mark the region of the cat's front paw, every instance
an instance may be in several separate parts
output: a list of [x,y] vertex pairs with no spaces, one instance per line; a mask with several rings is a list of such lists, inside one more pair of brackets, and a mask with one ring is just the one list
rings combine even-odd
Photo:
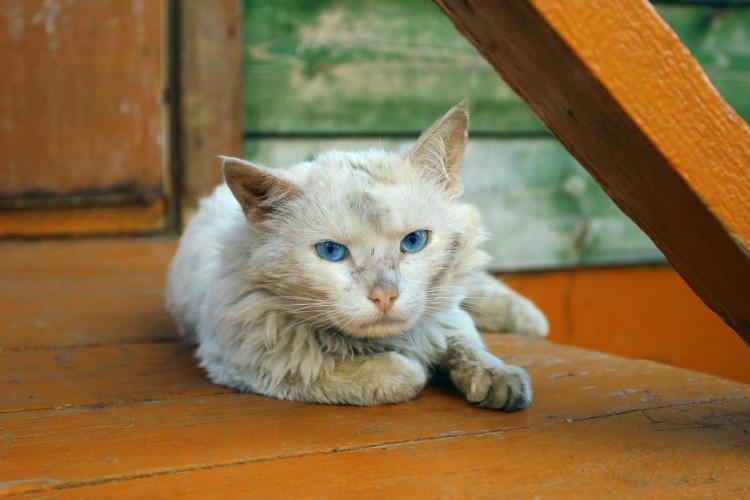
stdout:
[[327,402],[357,405],[373,405],[399,403],[411,400],[424,388],[427,376],[425,369],[417,362],[395,352],[386,352],[373,355],[363,355],[336,362],[333,372],[320,381],[320,387],[324,391]]
[[511,412],[527,408],[531,402],[532,396],[530,380],[526,372],[520,367],[502,364],[498,359],[498,363],[486,363],[468,364],[450,374],[454,383],[465,395],[468,401],[481,407]]
[[408,401],[414,398],[425,386],[427,377],[426,372],[419,363],[395,352],[386,352],[372,357],[366,365],[366,377],[368,381],[366,393],[371,395],[373,404],[395,403]]

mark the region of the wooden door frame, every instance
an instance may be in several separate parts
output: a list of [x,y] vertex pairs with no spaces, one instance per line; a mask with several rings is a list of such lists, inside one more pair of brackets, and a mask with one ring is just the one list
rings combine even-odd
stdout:
[[181,227],[197,206],[200,198],[210,193],[222,180],[217,155],[242,156],[241,93],[241,72],[242,68],[241,45],[241,0],[170,0],[170,11],[173,18],[173,42],[178,49],[173,53],[175,91],[178,102],[172,121],[174,134],[172,170],[176,196],[173,207],[176,228]]

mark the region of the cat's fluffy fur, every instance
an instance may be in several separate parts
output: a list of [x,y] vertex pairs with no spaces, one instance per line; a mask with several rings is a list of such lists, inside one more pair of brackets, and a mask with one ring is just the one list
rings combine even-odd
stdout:
[[[475,327],[543,336],[547,331],[546,319],[532,304],[480,270],[486,257],[476,248],[483,238],[476,209],[457,200],[461,190],[458,174],[467,138],[468,116],[465,103],[461,103],[436,122],[405,156],[380,151],[352,152],[333,151],[284,171],[273,171],[238,159],[224,158],[225,183],[206,199],[186,229],[168,275],[168,306],[185,338],[197,341],[201,365],[215,383],[288,400],[363,405],[403,402],[417,396],[432,372],[444,372],[472,404],[510,411],[526,407],[531,401],[530,381],[523,369],[505,364],[485,350]],[[350,254],[340,262],[325,261],[314,252],[316,242],[333,241],[347,246]],[[418,253],[404,253],[399,244],[409,232],[428,230],[428,244]],[[384,289],[393,306],[384,312],[372,294]]]

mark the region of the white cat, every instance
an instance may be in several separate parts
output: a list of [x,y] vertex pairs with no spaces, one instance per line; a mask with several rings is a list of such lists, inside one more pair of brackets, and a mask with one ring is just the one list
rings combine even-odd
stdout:
[[483,407],[512,411],[527,407],[532,399],[528,376],[521,368],[507,365],[486,351],[475,327],[543,336],[548,332],[546,318],[534,305],[482,271],[485,255],[476,248],[483,238],[476,209],[458,200],[461,190],[458,175],[467,139],[468,111],[462,102],[437,121],[406,156],[377,150],[360,152],[332,151],[285,171],[273,171],[238,159],[224,158],[225,183],[205,200],[186,228],[168,275],[167,302],[183,336],[198,343],[197,356],[214,383],[288,400],[358,405],[404,402],[417,396],[432,373],[445,373],[469,401]]

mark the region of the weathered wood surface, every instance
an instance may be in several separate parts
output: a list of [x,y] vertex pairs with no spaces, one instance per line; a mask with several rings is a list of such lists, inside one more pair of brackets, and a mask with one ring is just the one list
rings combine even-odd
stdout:
[[615,2],[605,6],[593,0],[564,5],[547,0],[531,0],[509,3],[463,2],[447,0],[437,2],[447,15],[591,173],[615,202],[647,233],[701,298],[746,340],[750,342],[750,190],[750,129],[722,98],[687,51],[646,1]]
[[[564,348],[506,337],[492,346],[493,352],[509,355],[528,368],[536,383],[536,402],[529,411],[507,415],[475,409],[450,390],[431,387],[413,403],[375,408],[334,407],[281,402],[258,396],[233,394],[94,407],[0,414],[6,440],[0,474],[10,486],[6,491],[47,490],[51,488],[70,488],[111,482],[122,488],[140,488],[140,478],[147,478],[146,487],[155,491],[170,487],[170,478],[160,487],[160,476],[184,473],[181,480],[197,493],[212,491],[203,485],[207,469],[221,469],[217,479],[231,477],[229,488],[234,491],[273,491],[302,479],[292,459],[304,457],[320,464],[319,474],[326,474],[330,453],[349,453],[395,447],[431,463],[442,446],[463,448],[468,443],[475,443],[463,458],[458,474],[472,461],[484,471],[505,467],[514,462],[497,440],[502,435],[517,443],[519,455],[551,454],[547,461],[523,461],[529,475],[538,476],[546,467],[565,467],[573,434],[586,434],[587,422],[605,421],[593,426],[595,458],[609,464],[607,473],[590,472],[605,483],[609,474],[617,474],[619,452],[606,453],[607,432],[620,437],[618,449],[630,441],[635,448],[652,439],[652,444],[638,451],[667,465],[656,471],[649,461],[636,468],[632,484],[617,484],[616,490],[637,492],[639,481],[663,481],[662,486],[673,491],[684,459],[671,459],[673,440],[658,438],[662,430],[681,427],[683,439],[699,439],[689,450],[691,459],[714,450],[718,455],[696,467],[703,472],[696,478],[694,488],[713,486],[709,474],[718,475],[721,492],[748,486],[748,477],[740,473],[747,459],[742,453],[749,443],[744,434],[750,387],[646,362],[633,362],[570,348]],[[280,484],[275,480],[238,481],[238,476],[263,477],[262,463],[278,462],[275,468],[287,468],[288,479]],[[85,441],[87,451],[70,461],[71,449]],[[649,416],[661,424],[651,432],[643,428]],[[704,436],[709,422],[714,427],[713,444]],[[344,464],[336,465],[332,477],[347,474]],[[528,451],[523,452],[525,436],[535,436]],[[340,486],[356,491],[358,481]],[[572,422],[576,422],[575,433],[567,434]],[[469,484],[462,481],[455,485],[462,490]],[[493,481],[504,481],[496,470]],[[426,442],[437,448],[421,450]],[[408,478],[398,475],[393,480],[403,481]],[[636,456],[628,464],[635,468]]]
[[177,248],[174,239],[151,239],[8,242],[0,242],[0,300],[4,306],[0,308],[0,345],[4,349],[72,347],[140,342],[158,342],[175,339],[174,328],[163,307],[166,267]]
[[[504,335],[485,335],[488,348],[508,361],[526,367],[534,381],[536,399],[529,410],[508,415],[474,408],[448,387],[430,387],[412,403],[371,408],[299,404],[240,394],[210,384],[197,367],[190,348],[176,342],[174,328],[167,324],[160,337],[151,337],[141,318],[160,316],[162,301],[131,301],[129,297],[159,295],[166,265],[175,246],[173,241],[154,239],[0,243],[0,310],[4,326],[43,313],[18,310],[15,296],[51,306],[57,337],[0,329],[0,494],[34,493],[43,497],[161,496],[316,495],[352,495],[365,492],[493,496],[500,490],[520,495],[566,495],[581,491],[604,492],[622,496],[650,494],[688,494],[741,495],[750,489],[746,468],[750,444],[747,433],[750,386],[653,362],[628,360],[596,352]],[[569,278],[559,273],[544,285],[539,274],[514,279],[530,291],[556,289]],[[108,312],[122,324],[118,335],[110,335],[104,316]],[[88,308],[93,319],[84,341],[75,330],[87,328],[80,315]],[[68,305],[54,305],[67,293],[80,307],[67,317]],[[107,295],[123,299],[105,304],[98,301]],[[132,315],[131,325],[126,325],[125,311]]]
[[165,185],[163,159],[166,138],[162,106],[163,79],[162,74],[162,1],[86,0],[75,2],[48,0],[5,0],[0,5],[0,65],[3,69],[0,89],[0,206],[21,208],[37,206],[152,203],[163,199]]
[[242,151],[241,100],[241,24],[240,4],[239,0],[226,0],[207,2],[196,0],[178,0],[176,14],[179,25],[179,94],[180,104],[178,177],[182,181],[179,190],[181,216],[185,220],[196,207],[200,198],[210,193],[222,179],[217,155],[240,156]]
[[[746,400],[631,412],[607,418],[540,426],[505,427],[500,430],[474,433],[454,433],[415,440],[329,449],[318,454],[310,451],[272,460],[250,460],[211,470],[200,469],[54,492],[66,497],[119,495],[148,496],[157,491],[163,495],[198,495],[207,493],[221,498],[243,494],[255,496],[340,496],[438,498],[546,497],[557,498],[651,496],[713,496],[744,497],[750,492],[746,474],[748,441],[746,432]],[[435,412],[424,416],[425,422],[435,418]]]

